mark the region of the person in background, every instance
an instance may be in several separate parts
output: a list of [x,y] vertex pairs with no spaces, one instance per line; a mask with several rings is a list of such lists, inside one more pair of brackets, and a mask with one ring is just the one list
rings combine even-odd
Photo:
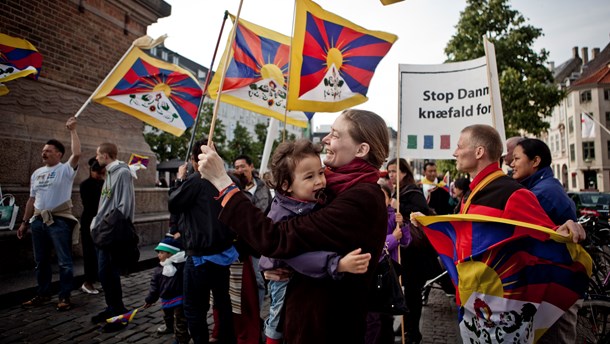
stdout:
[[552,159],[550,150],[544,142],[538,139],[523,139],[517,143],[513,151],[513,158],[510,165],[513,170],[512,177],[525,187],[534,193],[540,204],[555,225],[560,225],[569,220],[577,221],[576,208],[574,203],[568,196],[559,181],[554,177],[553,172],[550,166]]
[[428,200],[429,196],[429,192],[437,187],[438,183],[437,174],[437,168],[435,162],[427,161],[424,165],[423,175],[424,175],[420,182],[421,187],[425,198]]
[[23,220],[17,232],[18,239],[22,239],[31,225],[34,256],[36,264],[36,276],[38,285],[37,296],[21,304],[24,307],[40,306],[50,300],[52,274],[51,265],[51,250],[53,246],[58,257],[60,285],[59,300],[56,308],[59,312],[71,309],[70,295],[73,288],[72,231],[79,221],[73,216],[71,197],[73,184],[76,174],[81,153],[80,141],[76,130],[77,122],[76,117],[71,117],[65,124],[71,135],[71,147],[72,153],[66,164],[61,162],[66,150],[62,143],[54,139],[50,140],[44,145],[41,156],[44,166],[36,170],[31,176],[30,191],[30,197],[27,202]]
[[[96,226],[101,224],[106,216],[111,213],[114,209],[118,209],[126,218],[133,222],[135,214],[135,204],[134,175],[127,164],[118,160],[118,149],[116,145],[111,143],[102,143],[97,149],[96,159],[100,165],[106,169],[106,178],[103,186],[97,214],[92,221],[90,229],[95,230]],[[123,314],[127,312],[123,302],[123,296],[121,282],[121,272],[124,262],[118,259],[116,250],[97,248],[98,258],[98,269],[100,281],[103,289],[106,303],[106,308],[101,312],[91,318],[92,323],[101,323],[111,317]],[[106,333],[120,330],[126,327],[126,323],[106,323],[103,329]]]
[[95,288],[94,283],[98,278],[97,256],[91,235],[91,230],[90,225],[97,212],[104,180],[105,169],[99,165],[94,156],[88,162],[90,170],[89,178],[83,181],[80,185],[79,189],[83,207],[83,212],[81,216],[81,226],[80,230],[84,265],[84,282],[81,287],[82,291],[89,294],[97,294],[100,292]]
[[510,167],[512,163],[513,159],[513,153],[514,149],[518,142],[519,142],[525,139],[524,137],[518,136],[514,136],[506,140],[507,153],[506,154],[503,158],[502,160],[505,165],[509,167],[507,174],[509,177],[512,176],[513,171]]
[[471,190],[469,186],[470,182],[469,178],[462,177],[455,180],[453,184],[453,192],[456,199],[456,203],[454,209],[454,214],[458,214],[460,212],[460,208],[463,201],[464,196]]
[[145,300],[145,305],[141,308],[146,309],[150,307],[161,297],[161,308],[163,312],[164,324],[157,329],[157,333],[162,334],[174,333],[175,339],[174,344],[185,344],[189,343],[190,339],[187,322],[184,314],[183,303],[183,271],[185,259],[185,253],[182,248],[182,244],[170,236],[165,238],[156,246],[155,250],[161,264],[154,269],[151,279],[149,292]]
[[[392,259],[398,262],[398,253],[399,245],[405,247],[409,245],[411,241],[411,236],[408,225],[404,223],[402,215],[392,207],[392,189],[387,184],[383,185],[379,184],[384,193],[388,214],[388,220],[386,242],[387,249]],[[394,318],[391,314],[376,312],[369,312],[367,315],[367,326],[365,344],[393,344],[395,339],[393,328],[393,322]],[[380,261],[384,258],[382,254]]]

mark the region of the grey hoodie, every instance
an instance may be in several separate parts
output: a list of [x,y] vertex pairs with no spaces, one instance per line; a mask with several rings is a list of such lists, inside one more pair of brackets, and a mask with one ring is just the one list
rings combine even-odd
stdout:
[[91,228],[95,228],[111,210],[117,208],[127,217],[133,222],[135,210],[135,195],[133,181],[133,177],[128,165],[120,161],[115,161],[107,166],[107,172],[98,207],[98,211],[91,224]]

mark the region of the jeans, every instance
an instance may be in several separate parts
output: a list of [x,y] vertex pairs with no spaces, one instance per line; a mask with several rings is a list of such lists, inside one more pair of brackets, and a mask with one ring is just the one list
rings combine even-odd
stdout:
[[45,296],[50,296],[50,289],[52,277],[51,262],[51,250],[54,246],[57,257],[59,268],[60,288],[59,299],[68,299],[73,288],[73,275],[72,246],[72,229],[69,223],[65,219],[58,217],[54,217],[54,223],[49,226],[45,225],[40,219],[35,220],[31,225],[34,256],[36,264],[36,274],[38,286],[38,295]]
[[257,286],[258,290],[257,289],[258,294],[259,310],[263,310],[263,305],[266,289],[265,285],[265,281],[262,274],[259,269],[259,258],[253,257],[252,255],[251,259],[252,261],[252,265],[254,272]]
[[265,322],[265,334],[268,338],[277,339],[283,338],[282,329],[278,329],[278,327],[281,317],[284,304],[285,295],[289,280],[284,281],[269,281],[268,285],[271,301],[270,305],[269,316]]
[[106,310],[113,315],[118,315],[127,312],[122,300],[122,290],[120,276],[121,269],[116,262],[113,261],[111,252],[103,249],[97,249],[98,259],[98,267],[99,277],[104,293],[105,299],[107,306]]
[[219,313],[219,339],[221,343],[234,344],[236,341],[233,326],[231,303],[229,295],[229,266],[223,266],[208,262],[195,266],[191,257],[187,257],[184,269],[184,301],[183,305],[189,331],[192,339],[195,344],[204,343],[208,343],[208,336],[207,313],[209,308],[210,290],[214,298],[214,304]]
[[184,344],[189,343],[190,337],[188,330],[187,321],[184,314],[183,305],[179,305],[174,307],[162,309],[164,315],[163,317],[166,325],[169,330],[172,330],[175,336],[177,343]]

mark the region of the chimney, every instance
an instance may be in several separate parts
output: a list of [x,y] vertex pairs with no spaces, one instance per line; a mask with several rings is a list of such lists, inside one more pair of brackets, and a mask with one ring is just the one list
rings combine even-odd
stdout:
[[599,54],[600,52],[600,48],[594,48],[593,47],[592,52],[591,60],[595,59]]
[[548,62],[549,68],[549,70],[552,72],[556,71],[555,70],[555,65],[554,61],[550,61]]
[[576,46],[572,48],[573,56],[573,58],[579,58],[578,50],[578,46]]
[[589,62],[588,57],[588,48],[586,47],[582,47],[581,50],[583,62],[583,65],[585,65]]

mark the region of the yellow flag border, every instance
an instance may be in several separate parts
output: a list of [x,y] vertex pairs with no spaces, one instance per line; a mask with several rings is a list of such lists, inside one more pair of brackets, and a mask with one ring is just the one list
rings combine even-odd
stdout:
[[[370,30],[364,28],[331,12],[325,10],[317,4],[309,0],[296,0],[295,13],[295,20],[293,36],[291,46],[289,90],[287,104],[287,110],[293,110],[323,112],[337,112],[358,105],[367,101],[368,97],[358,94],[352,97],[336,102],[325,102],[310,100],[303,100],[299,99],[300,87],[299,83],[303,61],[303,48],[305,39],[307,12],[320,19],[338,24],[364,34],[376,37],[392,44],[399,38],[395,35],[387,32]],[[292,76],[299,76],[297,79]]]
[[197,79],[187,70],[181,67],[171,63],[151,57],[135,46],[132,51],[127,55],[114,72],[92,97],[95,102],[128,114],[142,121],[162,130],[170,133],[176,136],[181,136],[187,129],[182,130],[150,116],[124,104],[107,97],[108,94],[115,88],[117,84],[130,69],[138,58],[158,68],[170,70],[182,73],[189,76],[195,82],[199,85]]

